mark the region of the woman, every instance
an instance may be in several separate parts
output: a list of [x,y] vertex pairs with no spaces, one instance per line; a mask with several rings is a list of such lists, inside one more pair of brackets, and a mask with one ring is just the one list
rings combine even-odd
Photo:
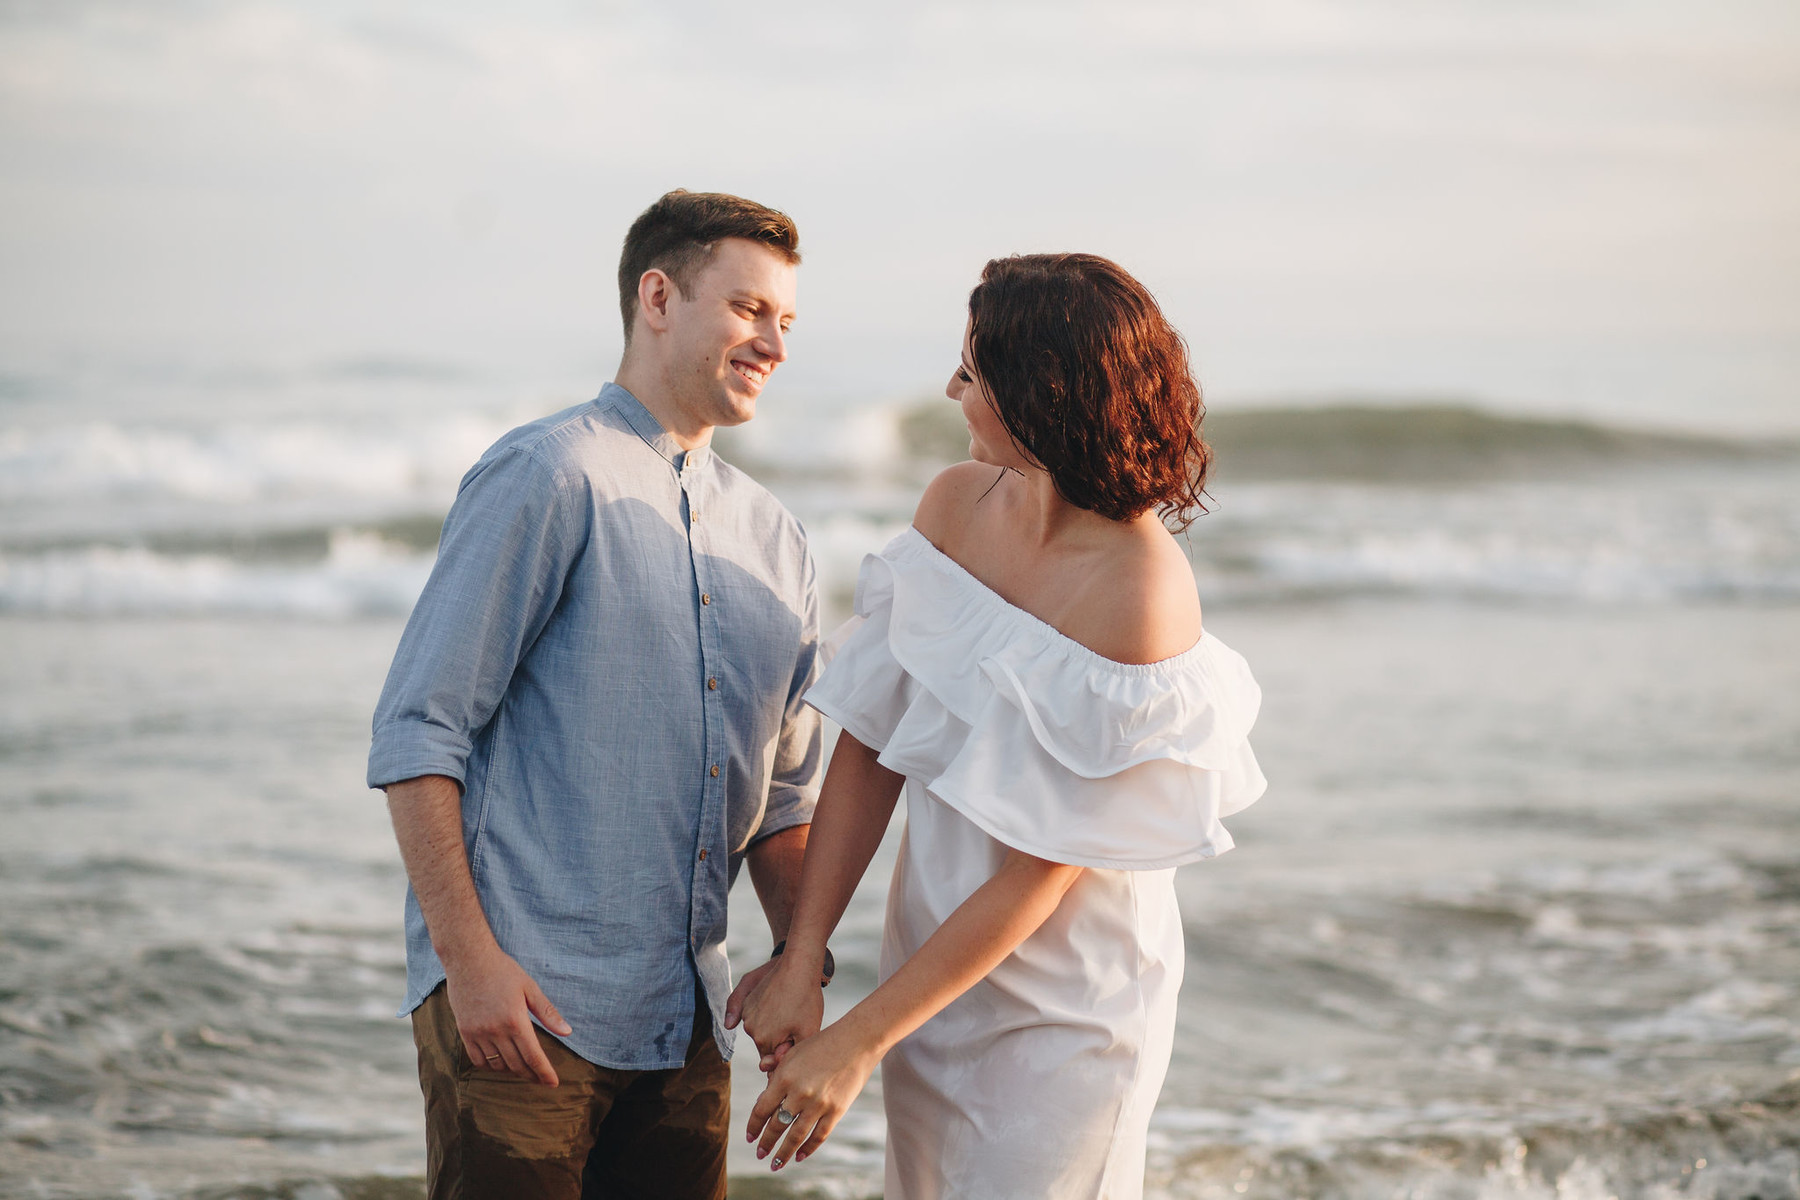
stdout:
[[[1192,571],[1165,521],[1184,526],[1198,506],[1209,453],[1197,430],[1202,408],[1182,342],[1143,286],[1108,259],[1067,253],[992,260],[971,296],[961,362],[948,387],[970,426],[970,459],[933,480],[909,529],[864,564],[855,607],[863,621],[806,699],[844,728],[823,787],[786,949],[746,1004],[743,1021],[775,1067],[748,1124],[776,1169],[814,1151],[882,1061],[889,1200],[949,1197],[1139,1197],[1147,1126],[1169,1059],[1184,955],[1173,868],[1231,848],[1219,819],[1260,796],[1264,781],[1246,739],[1261,696],[1242,659],[1203,631]],[[823,1032],[819,981],[827,940],[876,848],[903,787],[909,817],[888,903],[879,988]]]

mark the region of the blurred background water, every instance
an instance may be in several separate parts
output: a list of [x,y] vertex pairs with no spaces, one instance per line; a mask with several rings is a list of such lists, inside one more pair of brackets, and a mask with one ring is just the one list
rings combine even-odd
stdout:
[[[717,440],[806,522],[834,620],[844,616],[859,559],[903,526],[924,480],[965,446],[953,405],[934,397],[954,358],[967,286],[991,253],[1070,246],[1112,253],[1149,282],[1194,344],[1219,457],[1211,511],[1186,536],[1210,628],[1248,656],[1266,691],[1255,741],[1273,787],[1232,825],[1240,850],[1179,875],[1190,950],[1174,1064],[1153,1127],[1150,1193],[1170,1197],[1800,1197],[1800,240],[1797,18],[1778,4],[1411,5],[919,6],[899,14],[803,5],[750,18],[717,5],[517,7],[241,3],[0,5],[0,820],[0,1196],[388,1198],[419,1195],[423,1131],[401,991],[400,870],[380,798],[360,786],[370,710],[460,473],[505,428],[592,396],[618,354],[608,279],[629,216],[671,184],[735,189],[794,211],[808,247],[797,336],[755,423]],[[868,1197],[880,1189],[878,1082],[819,1157],[773,1181],[739,1154],[733,1195]],[[839,931],[835,1012],[872,987],[887,850]],[[739,967],[758,961],[767,936],[745,887],[730,936]],[[753,1064],[738,1064],[738,1112],[758,1088]]]

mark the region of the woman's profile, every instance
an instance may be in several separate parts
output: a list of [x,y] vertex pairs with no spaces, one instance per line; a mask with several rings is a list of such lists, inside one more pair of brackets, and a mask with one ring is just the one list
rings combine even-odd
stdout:
[[[912,526],[864,563],[855,598],[860,624],[806,699],[844,728],[823,787],[785,952],[744,1005],[744,1022],[774,1068],[747,1130],[779,1164],[811,1154],[882,1062],[889,1200],[947,1197],[1135,1197],[1141,1194],[1147,1124],[1169,1062],[1184,955],[1173,869],[1231,848],[1220,819],[1256,800],[1265,784],[1247,739],[1261,695],[1243,659],[1203,629],[1193,573],[1168,525],[1184,526],[1198,508],[1210,453],[1198,431],[1203,410],[1184,345],[1147,290],[1115,263],[1088,254],[996,258],[972,293],[961,359],[947,389],[969,423],[971,461],[947,469],[927,488]],[[823,1031],[818,979],[828,940],[904,792],[908,818],[889,898],[878,989]]]

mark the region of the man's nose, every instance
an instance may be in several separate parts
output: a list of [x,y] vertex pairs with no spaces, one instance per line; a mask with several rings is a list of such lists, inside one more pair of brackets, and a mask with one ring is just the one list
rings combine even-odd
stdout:
[[786,345],[786,335],[777,324],[771,323],[764,328],[760,337],[758,349],[776,363],[784,362],[788,356]]

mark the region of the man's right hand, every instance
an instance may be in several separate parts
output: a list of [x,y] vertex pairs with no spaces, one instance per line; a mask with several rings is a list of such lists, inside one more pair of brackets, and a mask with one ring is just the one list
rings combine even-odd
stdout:
[[495,945],[475,959],[447,967],[447,997],[470,1060],[479,1068],[506,1071],[554,1088],[560,1082],[540,1045],[531,1018],[534,1014],[548,1031],[565,1037],[573,1031],[533,980],[516,961]]

